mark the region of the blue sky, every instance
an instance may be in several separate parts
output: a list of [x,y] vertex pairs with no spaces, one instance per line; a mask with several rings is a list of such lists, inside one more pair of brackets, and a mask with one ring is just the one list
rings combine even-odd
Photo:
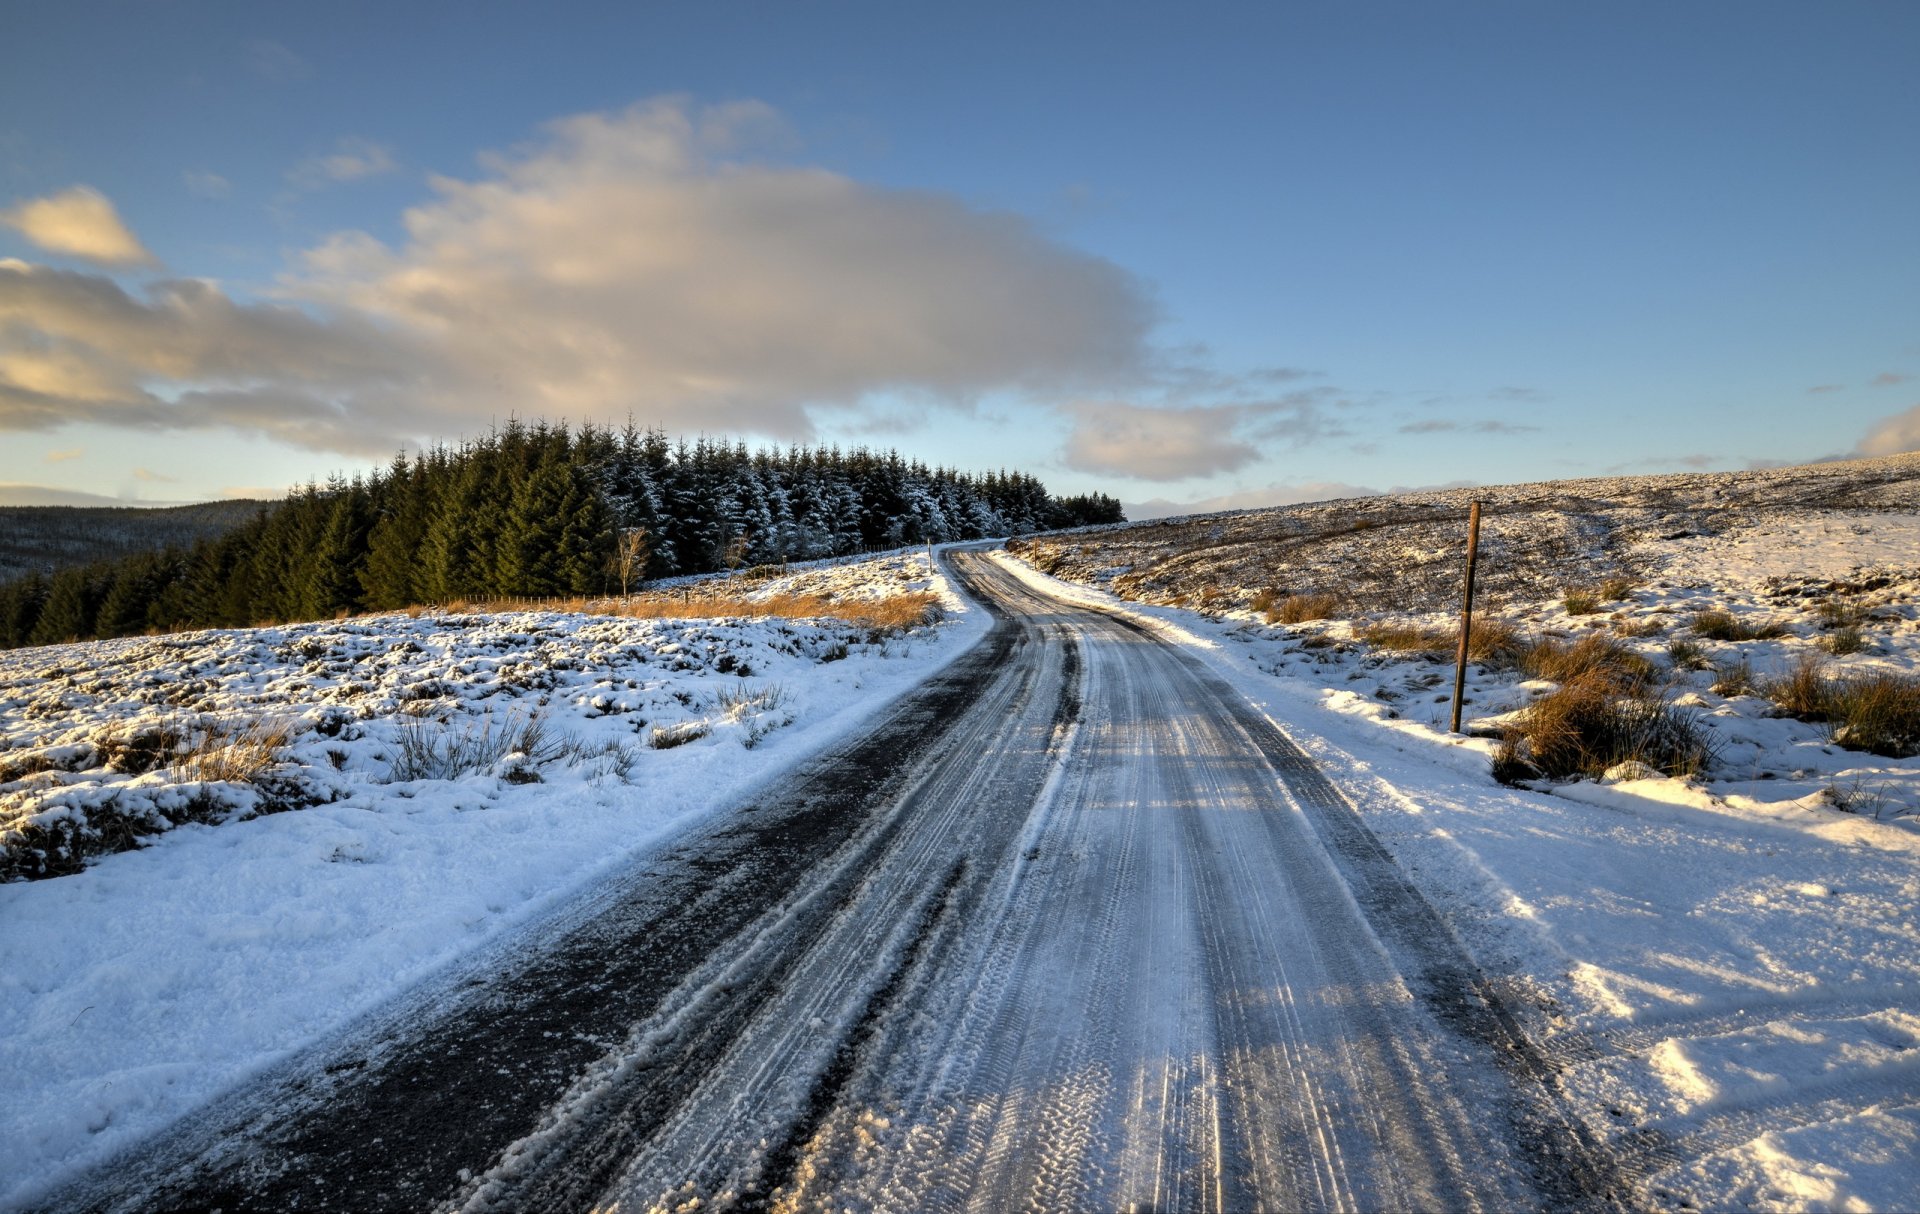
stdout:
[[476,433],[507,413],[658,422],[673,431],[893,445],[935,463],[1029,467],[1061,492],[1101,488],[1148,509],[1287,501],[1363,488],[1713,468],[1920,448],[1920,5],[1882,4],[797,5],[99,5],[12,3],[0,59],[0,428],[0,496],[42,490],[163,502],[253,491],[377,463],[399,443]]

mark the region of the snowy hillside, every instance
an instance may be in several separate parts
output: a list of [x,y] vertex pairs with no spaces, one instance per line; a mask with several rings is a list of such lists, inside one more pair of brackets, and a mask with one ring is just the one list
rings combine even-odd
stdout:
[[[51,878],[0,883],[0,1004],[10,1029],[0,1041],[0,1135],[7,1143],[0,1209],[143,1135],[545,908],[676,828],[738,800],[773,773],[828,744],[967,647],[986,625],[916,554],[806,570],[753,583],[748,597],[809,596],[859,600],[932,591],[943,603],[940,622],[890,633],[841,619],[640,619],[548,612],[388,615],[278,628],[205,632],[0,653],[0,835],[13,876]],[[91,851],[137,848],[75,861],[74,841]]]
[[[1920,456],[1760,473],[1587,481],[1370,499],[1041,537],[1012,544],[1060,592],[1128,612],[1202,652],[1316,757],[1468,941],[1490,973],[1505,977],[1561,1071],[1561,1088],[1654,1204],[1663,1208],[1900,1209],[1911,1206],[1920,1123],[1920,767]],[[1698,754],[1667,772],[1599,758],[1591,771],[1541,771],[1580,691],[1620,717],[1681,723]],[[1468,682],[1467,738],[1446,732],[1465,507],[1472,496],[1491,503],[1479,574],[1488,593]]]

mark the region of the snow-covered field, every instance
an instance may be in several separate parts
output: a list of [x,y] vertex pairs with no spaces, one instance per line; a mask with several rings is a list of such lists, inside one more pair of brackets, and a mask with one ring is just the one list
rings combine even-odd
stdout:
[[[1393,652],[1354,639],[1375,614],[1280,626],[1247,605],[1258,585],[1316,589],[1351,551],[1253,567],[1230,533],[1256,524],[1211,522],[1226,543],[1176,550],[1187,585],[1161,592],[1121,554],[1140,542],[1121,529],[1045,538],[1025,552],[1072,583],[1023,569],[1058,593],[1126,612],[1197,648],[1319,760],[1487,966],[1536,1011],[1534,1029],[1564,1066],[1563,1089],[1655,1204],[1671,1208],[1908,1209],[1920,1187],[1920,817],[1920,761],[1846,749],[1828,723],[1792,719],[1730,673],[1762,686],[1812,657],[1828,678],[1920,674],[1920,518],[1906,511],[1748,502],[1714,515],[1710,503],[1736,496],[1724,478],[1686,478],[1700,508],[1691,527],[1608,527],[1608,510],[1645,514],[1645,502],[1607,502],[1587,484],[1586,548],[1556,551],[1553,577],[1505,577],[1489,614],[1536,638],[1603,634],[1655,665],[1668,699],[1697,716],[1717,742],[1717,758],[1697,777],[1497,785],[1490,772],[1496,739],[1447,733],[1451,658]],[[1489,736],[1554,685],[1513,669],[1471,668],[1467,725]],[[1571,616],[1561,595],[1625,576],[1626,597]],[[1724,611],[1761,637],[1716,641],[1693,631],[1698,611]],[[1888,495],[1888,480],[1825,474],[1823,489]],[[1445,611],[1423,611],[1419,585],[1395,621],[1451,628]],[[1539,555],[1516,526],[1484,558]],[[1853,619],[1861,648],[1834,645],[1836,613]],[[1661,511],[1684,514],[1688,497],[1664,484]],[[1911,476],[1918,461],[1905,457],[1868,468]],[[1136,601],[1141,597],[1207,602],[1207,610]],[[1623,499],[1646,487],[1616,482]]]
[[778,771],[836,741],[979,638],[987,624],[914,554],[807,570],[734,588],[747,595],[940,593],[944,620],[897,636],[834,620],[641,620],[544,612],[369,617],[326,623],[19,650],[0,656],[0,833],[80,825],[149,832],[138,849],[102,856],[74,874],[0,885],[0,1209],[13,1206],[147,1134],[542,911],[677,829],[743,798]]

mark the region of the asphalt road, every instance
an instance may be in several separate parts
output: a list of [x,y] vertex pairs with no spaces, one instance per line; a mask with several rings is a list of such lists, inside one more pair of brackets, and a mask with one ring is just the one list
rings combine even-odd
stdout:
[[727,1207],[876,1210],[1613,1208],[1623,1192],[1605,1161],[1556,1109],[1540,1059],[1443,922],[1308,758],[1190,654],[1120,618],[1046,597],[979,552],[955,552],[948,565],[997,618],[991,635],[861,738],[806,765],[757,802],[652,856],[560,918],[340,1036],[62,1198],[60,1208],[636,1210]]

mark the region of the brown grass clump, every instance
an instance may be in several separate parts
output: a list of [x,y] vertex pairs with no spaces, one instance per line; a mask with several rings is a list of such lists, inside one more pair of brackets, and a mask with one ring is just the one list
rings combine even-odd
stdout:
[[1920,676],[1880,673],[1867,676],[1833,680],[1829,686],[1826,716],[1834,724],[1833,741],[1847,748],[1900,759],[1920,753]]
[[1691,631],[1708,639],[1726,641],[1742,641],[1779,638],[1787,634],[1787,628],[1777,621],[1769,620],[1756,625],[1745,624],[1729,612],[1717,610],[1704,610],[1695,613],[1690,623]]
[[1450,631],[1402,622],[1381,621],[1364,625],[1355,630],[1355,638],[1378,649],[1402,652],[1441,654],[1451,652],[1457,648],[1457,636]]
[[1603,581],[1599,589],[1599,596],[1606,601],[1626,601],[1631,599],[1635,583],[1629,578],[1616,576]]
[[1336,617],[1340,608],[1340,599],[1336,594],[1321,592],[1283,594],[1276,599],[1270,598],[1263,606],[1256,601],[1256,610],[1262,611],[1268,624],[1290,625]]
[[1920,753],[1920,676],[1885,672],[1846,677],[1829,677],[1820,658],[1809,655],[1783,677],[1763,682],[1759,689],[1785,713],[1802,720],[1827,723],[1831,728],[1833,741],[1845,748],[1902,759]]
[[1597,613],[1600,609],[1601,597],[1596,591],[1580,589],[1566,591],[1563,600],[1563,606],[1568,615],[1578,616]]
[[1868,617],[1868,611],[1858,602],[1842,596],[1831,596],[1822,599],[1813,608],[1816,619],[1823,629],[1832,629],[1854,627],[1864,622]]
[[1715,677],[1711,689],[1715,694],[1727,697],[1756,694],[1757,683],[1748,660],[1743,658],[1738,662],[1722,662],[1714,665]]
[[1494,776],[1507,784],[1533,775],[1552,778],[1599,777],[1615,765],[1636,760],[1670,776],[1689,777],[1708,767],[1717,749],[1716,740],[1698,715],[1678,707],[1662,697],[1621,693],[1601,669],[1595,669],[1571,678],[1559,688],[1529,705],[1503,740],[1493,759]]
[[1806,655],[1783,677],[1762,681],[1758,689],[1785,713],[1803,719],[1824,719],[1829,706],[1831,685],[1821,660],[1816,655]]
[[1701,645],[1696,642],[1681,638],[1675,638],[1669,642],[1666,649],[1668,660],[1676,670],[1703,670],[1711,668],[1711,662]]
[[170,762],[170,771],[180,780],[190,782],[254,783],[278,761],[279,753],[291,740],[291,728],[285,720],[266,719],[239,728],[215,724],[188,740],[183,750]]
[[[1457,628],[1430,627],[1401,621],[1382,621],[1360,626],[1355,632],[1356,639],[1380,649],[1450,658],[1457,653],[1459,637]],[[1526,649],[1528,644],[1514,626],[1496,617],[1473,620],[1469,638],[1469,661],[1493,665],[1512,665]]]
[[1868,647],[1867,639],[1858,625],[1846,625],[1832,632],[1822,639],[1822,648],[1831,655],[1840,656],[1861,652]]
[[1637,691],[1654,680],[1658,670],[1651,661],[1627,649],[1603,634],[1592,633],[1569,645],[1546,637],[1531,644],[1518,657],[1520,669],[1531,678],[1545,679],[1564,684],[1582,680],[1594,680],[1619,692]]

